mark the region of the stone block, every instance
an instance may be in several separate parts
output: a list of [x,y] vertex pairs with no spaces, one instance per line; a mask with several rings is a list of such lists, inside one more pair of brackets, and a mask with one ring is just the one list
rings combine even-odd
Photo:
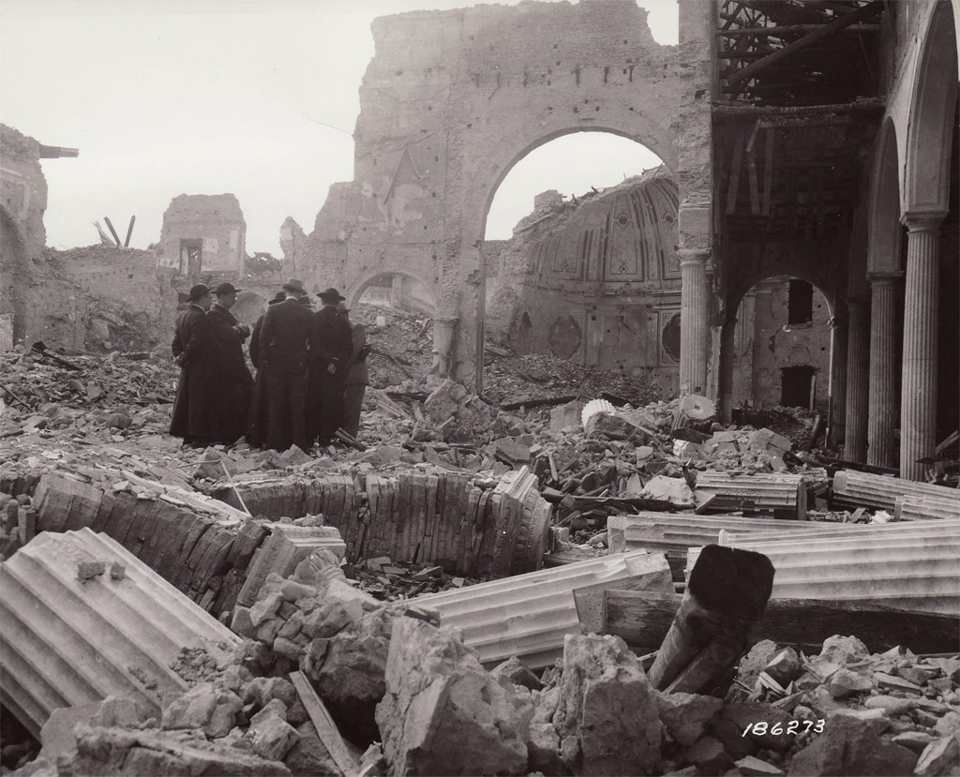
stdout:
[[383,751],[395,772],[401,774],[520,774],[526,772],[529,724],[533,714],[532,704],[519,694],[501,686],[480,664],[476,656],[448,631],[419,620],[403,617],[394,621],[386,674],[386,692],[375,713],[383,740]]
[[915,766],[913,774],[919,777],[939,777],[943,775],[956,775],[960,770],[958,766],[960,762],[960,740],[956,735],[944,737],[929,744],[923,751]]
[[581,415],[583,408],[583,404],[578,399],[557,407],[551,408],[550,415],[550,431],[555,432],[559,432],[572,427],[579,428],[581,421]]
[[832,697],[837,699],[844,698],[859,693],[869,692],[874,687],[871,679],[854,671],[844,669],[840,669],[831,675],[829,686],[830,693]]
[[306,527],[287,524],[276,523],[271,525],[271,534],[263,542],[252,558],[245,582],[237,598],[239,605],[251,606],[255,601],[268,576],[272,573],[287,579],[296,569],[297,565],[317,549],[328,549],[334,552],[337,558],[342,559],[346,552],[346,546],[337,529],[332,527]]
[[299,734],[284,718],[278,711],[276,707],[268,705],[265,709],[255,715],[251,719],[249,728],[245,735],[245,739],[251,743],[253,751],[262,757],[271,760],[282,760],[299,739]]
[[708,725],[723,705],[722,699],[697,694],[679,693],[660,693],[656,699],[660,718],[670,736],[682,746],[691,746],[701,738],[707,729]]
[[583,774],[641,774],[656,773],[660,763],[661,730],[655,692],[636,657],[619,637],[590,635],[567,635],[565,639],[560,701],[553,721],[561,738],[561,756],[568,768]]
[[845,716],[837,716],[828,719],[823,732],[795,755],[790,764],[789,774],[807,777],[817,777],[840,774],[856,777],[899,777],[912,774],[917,761],[917,755],[906,748],[882,740],[878,733],[885,724],[881,721],[863,721]]
[[537,676],[524,665],[518,658],[515,656],[497,665],[490,674],[501,683],[506,682],[515,685],[524,687],[532,691],[541,689],[541,683]]
[[699,769],[701,773],[710,774],[720,774],[734,762],[718,740],[711,736],[705,736],[688,749],[684,755],[686,761]]

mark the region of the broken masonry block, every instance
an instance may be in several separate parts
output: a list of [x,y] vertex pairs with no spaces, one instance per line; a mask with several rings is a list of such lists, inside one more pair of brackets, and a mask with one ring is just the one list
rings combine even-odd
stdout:
[[[220,656],[220,642],[229,647],[239,644],[240,639],[107,535],[85,529],[63,533],[43,532],[0,566],[0,622],[22,624],[18,629],[0,628],[0,652],[3,658],[0,686],[7,707],[35,737],[54,708],[88,703],[110,695],[132,698],[160,719],[160,696],[178,694],[186,690],[186,682],[171,669],[183,647],[204,648]],[[123,585],[86,585],[75,574],[80,562],[120,563],[128,570]],[[55,639],[57,652],[48,648]]]
[[376,710],[376,718],[382,737],[384,753],[397,774],[526,774],[528,754],[526,740],[534,709],[527,694],[522,694],[514,687],[504,687],[482,667],[474,654],[447,629],[439,629],[420,620],[403,617],[394,619],[386,669],[386,691]]
[[84,581],[94,578],[105,573],[106,569],[106,564],[102,561],[97,560],[93,561],[80,561],[77,565],[77,579]]
[[269,574],[275,573],[284,578],[289,577],[296,569],[298,564],[319,549],[330,550],[341,560],[346,552],[346,546],[338,530],[332,527],[303,527],[286,524],[275,523],[270,526],[271,533],[255,553],[248,569],[246,580],[237,598],[238,605],[250,606],[254,603],[260,590]]
[[126,576],[126,567],[119,562],[113,562],[110,567],[110,577],[114,580],[123,580]]
[[[834,475],[832,486],[833,502],[838,505],[856,508],[861,506],[883,509],[895,513],[897,498],[901,496],[909,498],[930,498],[932,506],[939,506],[946,511],[945,517],[957,517],[953,511],[960,510],[960,490],[936,485],[915,482],[895,477],[878,475],[850,470],[841,470]],[[937,514],[928,517],[939,517]]]
[[777,517],[804,519],[807,513],[806,482],[803,475],[785,474],[757,474],[733,476],[724,472],[698,471],[695,494],[699,512],[728,512],[763,513]]
[[[820,529],[773,537],[766,534],[745,534],[728,537],[722,541],[729,546],[757,551],[768,556],[777,569],[773,592],[774,598],[833,600],[885,606],[897,609],[955,617],[960,608],[960,568],[955,561],[960,555],[960,519],[945,519],[933,521],[914,521]],[[695,561],[697,549],[690,549],[688,564]]]
[[483,664],[497,663],[517,655],[531,670],[549,666],[561,655],[565,635],[580,632],[580,625],[574,593],[579,588],[607,583],[612,587],[625,578],[644,576],[649,590],[673,593],[673,585],[669,566],[664,555],[636,551],[616,556],[607,556],[475,585],[462,589],[417,597],[413,601],[422,606],[439,612],[442,625],[462,629],[464,642],[477,651]]
[[638,659],[619,637],[591,635],[567,635],[564,641],[563,673],[560,683],[560,699],[553,721],[560,738],[560,752],[566,766],[575,774],[658,774],[660,765],[661,727],[657,704],[657,695]]

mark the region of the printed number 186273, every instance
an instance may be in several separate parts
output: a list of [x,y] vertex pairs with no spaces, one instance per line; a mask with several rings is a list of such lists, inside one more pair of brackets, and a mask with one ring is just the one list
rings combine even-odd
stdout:
[[792,720],[785,726],[778,721],[771,725],[764,721],[755,722],[748,724],[742,735],[744,737],[751,733],[762,737],[768,733],[774,736],[783,734],[794,735],[807,732],[822,733],[825,725],[825,719],[819,719],[815,722],[810,720]]

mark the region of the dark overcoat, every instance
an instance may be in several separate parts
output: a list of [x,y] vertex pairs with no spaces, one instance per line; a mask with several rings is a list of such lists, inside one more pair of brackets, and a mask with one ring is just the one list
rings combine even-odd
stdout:
[[206,313],[215,337],[219,367],[221,394],[221,402],[218,407],[220,430],[219,440],[226,444],[232,444],[245,434],[249,413],[253,384],[253,380],[246,363],[242,345],[243,338],[237,329],[238,321],[228,309],[216,304]]
[[[311,443],[307,436],[305,411],[308,370],[319,346],[312,312],[290,297],[283,302],[270,306],[265,314],[258,335],[258,368],[257,391],[262,397],[254,401],[254,415],[248,435],[256,443],[262,442],[268,447],[278,450],[284,450],[294,443],[306,451]],[[262,406],[265,411],[265,419],[257,410]]]
[[221,399],[219,387],[217,349],[215,335],[204,310],[199,305],[191,304],[178,318],[172,345],[172,351],[181,369],[176,396],[174,402],[170,433],[187,441],[199,441],[214,442],[220,438],[220,429],[216,408]]
[[[314,314],[319,346],[318,356],[311,369],[308,391],[308,433],[312,439],[318,436],[323,441],[333,438],[337,429],[343,425],[343,408],[342,399],[345,370],[352,351],[352,331],[349,323],[339,312],[336,307],[327,305]],[[336,372],[332,373],[327,368],[332,364],[336,365]]]

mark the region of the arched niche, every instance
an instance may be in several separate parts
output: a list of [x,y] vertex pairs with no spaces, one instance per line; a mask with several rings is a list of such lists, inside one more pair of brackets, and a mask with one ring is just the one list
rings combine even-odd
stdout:
[[[424,304],[418,307],[418,311],[435,317],[437,309],[437,299],[436,292],[432,285],[415,273],[399,269],[387,269],[369,273],[343,292],[347,307],[352,309],[359,303],[364,294],[370,287],[383,281],[395,279],[414,281],[423,292],[422,296]],[[432,310],[426,309],[432,306]]]
[[904,212],[948,211],[949,197],[951,143],[954,129],[958,84],[957,34],[953,9],[949,0],[940,0],[936,4],[922,39],[919,62],[915,75],[910,112],[911,120],[907,129]]
[[871,180],[868,240],[867,272],[893,272],[901,269],[901,249],[903,228],[900,223],[901,213],[900,209],[901,195],[896,130],[894,123],[889,117],[881,129]]

